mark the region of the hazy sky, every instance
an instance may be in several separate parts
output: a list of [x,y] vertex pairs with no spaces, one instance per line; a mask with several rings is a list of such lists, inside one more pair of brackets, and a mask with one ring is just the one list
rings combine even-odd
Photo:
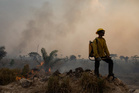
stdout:
[[36,52],[38,47],[38,51],[40,54],[40,50],[43,46],[49,54],[53,50],[57,49],[59,54],[64,56],[62,57],[68,56],[73,54],[77,56],[78,54],[82,55],[82,57],[87,58],[88,56],[88,42],[98,36],[95,33],[98,28],[103,28],[107,31],[104,37],[106,39],[107,43],[110,53],[115,54],[122,55],[126,56],[139,55],[139,42],[138,44],[139,36],[139,0],[81,0],[0,0],[0,46],[5,46],[7,51],[9,55],[17,55],[21,54],[26,55],[30,52]]

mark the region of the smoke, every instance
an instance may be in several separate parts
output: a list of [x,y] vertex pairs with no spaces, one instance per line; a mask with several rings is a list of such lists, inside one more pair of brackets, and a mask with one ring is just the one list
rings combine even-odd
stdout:
[[59,50],[59,55],[68,56],[73,54],[77,56],[77,55],[81,54],[81,57],[87,58],[88,54],[88,46],[89,40],[93,40],[97,36],[95,33],[98,28],[104,28],[106,31],[105,38],[107,42],[110,53],[121,55],[125,55],[129,56],[137,54],[139,44],[137,43],[139,38],[138,36],[139,32],[138,19],[139,14],[138,9],[137,0],[122,0],[124,1],[116,0],[106,0],[105,2],[102,0],[79,0],[81,1],[75,0],[58,0],[60,1],[55,0],[51,1],[52,0],[48,0],[39,8],[33,8],[33,12],[28,13],[33,15],[28,17],[27,16],[22,16],[14,23],[12,23],[14,19],[7,22],[10,18],[3,16],[4,18],[0,17],[2,20],[0,23],[1,30],[0,34],[1,44],[5,45],[8,52],[13,55],[26,54],[32,51],[37,51],[37,47],[39,46],[39,54],[41,48],[44,47],[48,53],[55,49]]
[[[139,12],[137,12],[138,7],[136,3],[139,1],[133,0],[134,1],[126,0],[122,1],[117,0],[117,1],[113,8],[107,10],[107,15],[105,21],[101,24],[105,24],[106,30],[108,40],[108,44],[110,48],[110,50],[114,53],[118,53],[120,55],[126,55],[130,56],[132,55],[139,54],[135,51],[137,51],[139,46],[136,42],[138,42],[139,29],[137,21],[138,20],[137,16],[139,15]],[[108,4],[112,4],[107,6],[104,7],[110,8],[113,4],[114,3],[113,0]]]
[[[35,48],[37,48],[38,45],[40,45],[40,47],[45,47],[48,52],[52,51],[53,49],[57,49],[63,52],[62,54],[65,52],[70,54],[74,54],[77,47],[78,47],[77,44],[79,45],[77,39],[76,41],[77,37],[74,34],[78,31],[77,28],[80,24],[84,18],[83,17],[83,13],[82,9],[84,9],[84,7],[88,6],[89,3],[96,3],[89,0],[84,2],[83,0],[81,2],[75,1],[63,1],[61,0],[63,7],[62,5],[61,10],[58,11],[53,8],[53,6],[52,2],[46,2],[40,9],[36,10],[34,19],[29,21],[27,25],[27,28],[23,31],[22,36],[22,37],[19,44],[15,49],[17,49],[21,51],[19,52],[31,51],[32,48],[32,51],[36,51]],[[62,48],[61,50],[61,46],[63,46]],[[16,52],[14,51],[13,51],[14,53]],[[80,43],[80,40],[79,41]]]

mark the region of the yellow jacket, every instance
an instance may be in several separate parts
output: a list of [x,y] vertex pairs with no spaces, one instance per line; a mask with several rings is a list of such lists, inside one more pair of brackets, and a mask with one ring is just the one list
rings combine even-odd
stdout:
[[[94,39],[92,44],[94,53],[94,57],[96,58],[101,57],[110,56],[109,50],[108,50],[105,39],[104,38],[100,38],[98,37]],[[96,40],[97,38],[97,42]]]

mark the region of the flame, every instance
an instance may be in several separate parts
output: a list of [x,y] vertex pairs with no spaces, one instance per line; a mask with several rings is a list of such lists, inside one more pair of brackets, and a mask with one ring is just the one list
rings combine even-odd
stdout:
[[41,67],[44,63],[45,62],[41,62]]
[[17,81],[21,79],[21,77],[16,76],[16,79]]
[[26,78],[22,76],[23,77],[16,76],[16,79],[17,81],[23,78]]
[[51,72],[51,68],[49,68],[49,72]]
[[45,62],[41,62],[40,65],[37,65],[37,68],[41,67],[44,63]]

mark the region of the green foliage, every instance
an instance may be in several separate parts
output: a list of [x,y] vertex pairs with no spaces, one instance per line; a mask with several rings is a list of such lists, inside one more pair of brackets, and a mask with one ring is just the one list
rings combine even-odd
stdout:
[[0,60],[4,57],[6,56],[7,52],[6,53],[5,48],[6,47],[2,46],[0,48]]
[[48,55],[45,49],[43,47],[41,50],[42,56],[45,62],[48,61]]
[[53,60],[53,59],[55,55],[58,51],[59,50],[54,50],[50,53],[49,60]]
[[50,67],[52,68],[54,64],[60,60],[61,59],[54,59],[55,56],[58,51],[59,50],[54,50],[48,55],[45,49],[43,48],[42,47],[41,51],[44,62],[44,66],[46,69],[47,72]]
[[30,69],[28,64],[26,64],[22,70],[22,74],[26,79],[28,74],[30,70]]
[[69,83],[69,78],[64,78],[61,82],[59,78],[60,77],[55,76],[51,76],[49,79],[46,93],[71,93],[71,87]]
[[16,78],[15,71],[13,70],[11,70],[7,68],[4,68],[0,69],[0,85],[6,85],[16,80]]
[[103,93],[104,88],[105,90],[106,85],[104,80],[93,76],[94,75],[89,74],[85,72],[82,74],[81,80],[80,78],[80,83],[85,92],[90,93]]
[[35,57],[33,56],[37,57],[35,56],[41,56],[36,52],[30,52],[28,55],[31,57]]

